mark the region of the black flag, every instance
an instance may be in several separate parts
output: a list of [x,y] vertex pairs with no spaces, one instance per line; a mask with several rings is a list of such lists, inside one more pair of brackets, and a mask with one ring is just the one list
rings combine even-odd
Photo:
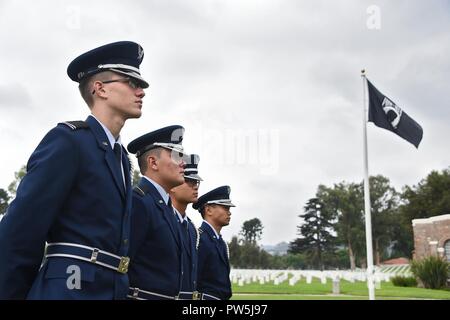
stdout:
[[391,100],[378,91],[368,79],[367,79],[369,96],[369,122],[373,122],[377,126],[391,131],[398,135],[412,144],[417,148],[418,148],[423,136],[423,131],[422,127]]

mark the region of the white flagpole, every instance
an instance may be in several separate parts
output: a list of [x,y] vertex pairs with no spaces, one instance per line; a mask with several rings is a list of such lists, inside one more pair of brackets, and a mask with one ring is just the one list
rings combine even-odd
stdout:
[[367,82],[365,70],[361,70],[361,74],[363,82],[363,122],[364,166],[364,192],[365,214],[365,226],[366,240],[367,262],[367,282],[369,293],[369,300],[375,300],[374,283],[373,274],[374,276],[373,267],[373,259],[372,236],[371,216],[370,193],[369,185],[368,162],[367,126],[367,93],[366,95]]

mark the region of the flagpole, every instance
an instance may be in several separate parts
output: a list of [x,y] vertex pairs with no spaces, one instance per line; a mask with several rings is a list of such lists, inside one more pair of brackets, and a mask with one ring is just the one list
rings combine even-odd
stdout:
[[373,260],[372,237],[371,215],[370,194],[369,184],[368,163],[368,154],[367,131],[367,96],[366,92],[367,84],[367,80],[365,70],[361,70],[361,75],[363,82],[363,122],[364,166],[364,192],[365,214],[365,226],[366,240],[367,262],[367,282],[369,293],[369,300],[375,300],[374,284],[373,273]]

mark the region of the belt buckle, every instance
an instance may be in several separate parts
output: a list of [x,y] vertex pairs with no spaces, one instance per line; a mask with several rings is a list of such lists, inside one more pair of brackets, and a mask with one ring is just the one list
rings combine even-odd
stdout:
[[121,257],[120,261],[117,272],[124,274],[127,273],[129,265],[130,259],[129,257]]
[[192,296],[192,300],[200,300],[200,295],[198,291],[193,291]]
[[98,256],[99,252],[99,249],[97,248],[93,248],[93,249],[90,260],[92,263],[96,263],[97,261]]

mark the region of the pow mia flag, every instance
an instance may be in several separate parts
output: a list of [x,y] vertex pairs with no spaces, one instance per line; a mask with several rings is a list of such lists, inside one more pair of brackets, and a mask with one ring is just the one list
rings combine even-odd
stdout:
[[423,136],[423,131],[422,127],[391,100],[378,91],[367,78],[369,98],[369,122],[373,122],[377,126],[392,131],[418,148]]

